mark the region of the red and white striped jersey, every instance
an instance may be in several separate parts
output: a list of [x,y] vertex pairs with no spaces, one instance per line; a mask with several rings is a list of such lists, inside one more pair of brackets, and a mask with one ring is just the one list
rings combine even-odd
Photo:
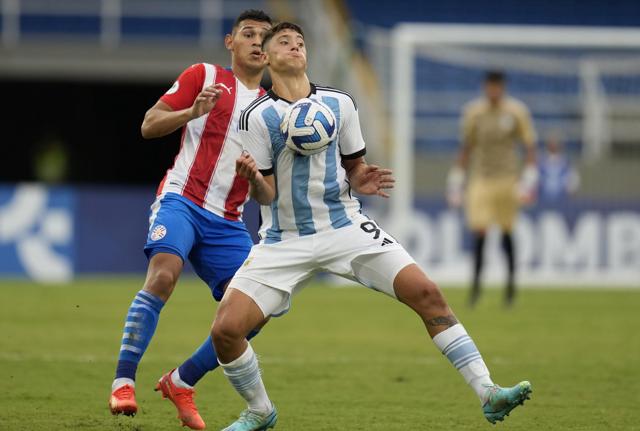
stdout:
[[215,106],[209,113],[190,121],[183,127],[180,151],[176,157],[172,168],[168,170],[158,189],[158,195],[172,192],[180,194],[200,206],[226,219],[240,221],[244,204],[248,199],[249,183],[235,174],[235,161],[241,154],[242,148],[238,132],[238,121],[241,113],[251,102],[264,93],[263,89],[249,90],[236,78],[231,70],[215,65],[200,63],[192,66],[184,71],[170,89],[159,99],[176,111],[191,107],[202,89],[214,83],[222,83],[223,91]]

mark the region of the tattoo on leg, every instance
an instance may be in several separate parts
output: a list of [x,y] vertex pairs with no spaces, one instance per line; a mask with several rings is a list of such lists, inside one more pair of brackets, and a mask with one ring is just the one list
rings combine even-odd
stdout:
[[451,327],[457,324],[459,322],[458,321],[455,316],[450,314],[451,315],[443,316],[439,316],[425,321],[428,326],[444,326]]

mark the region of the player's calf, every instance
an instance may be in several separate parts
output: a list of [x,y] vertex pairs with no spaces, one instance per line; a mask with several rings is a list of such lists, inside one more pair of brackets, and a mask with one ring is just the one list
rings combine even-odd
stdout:
[[409,265],[398,273],[394,281],[394,286],[395,292],[399,300],[411,308],[421,317],[425,324],[429,333],[432,337],[447,328],[457,323],[457,322],[442,293],[437,285],[432,281],[415,265]]
[[417,311],[422,317],[427,319],[445,314],[451,314],[451,311],[442,293],[436,284],[425,278],[426,279],[416,284],[412,297],[412,301],[410,307]]

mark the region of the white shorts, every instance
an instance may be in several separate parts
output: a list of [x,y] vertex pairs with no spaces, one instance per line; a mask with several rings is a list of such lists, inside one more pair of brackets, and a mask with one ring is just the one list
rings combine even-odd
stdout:
[[252,298],[261,309],[265,317],[272,315],[276,316],[288,311],[292,294],[297,293],[314,274],[320,272],[329,272],[354,281],[395,298],[393,282],[399,270],[416,262],[395,239],[378,227],[376,223],[364,216],[356,218],[352,225],[334,230],[290,239],[272,244],[259,244],[253,247],[249,255],[230,283],[229,289],[238,289]]

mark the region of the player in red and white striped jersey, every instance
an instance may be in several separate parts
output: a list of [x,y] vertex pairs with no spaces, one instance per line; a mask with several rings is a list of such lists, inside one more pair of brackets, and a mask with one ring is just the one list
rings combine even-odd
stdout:
[[[186,259],[190,260],[196,272],[210,288],[215,299],[220,300],[226,285],[248,254],[252,244],[250,236],[241,218],[243,207],[248,199],[249,183],[235,173],[235,164],[242,151],[238,133],[238,122],[241,112],[265,91],[259,87],[265,65],[261,44],[264,35],[271,27],[271,18],[261,11],[251,10],[242,13],[235,21],[232,33],[225,37],[225,45],[231,54],[231,68],[203,63],[192,65],[181,74],[173,85],[146,114],[141,129],[144,138],[164,137],[182,127],[181,146],[174,163],[159,186],[157,197],[151,208],[149,235],[144,249],[150,261],[144,288],[137,293],[127,315],[117,368],[109,404],[113,414],[134,415],[137,411],[135,396],[135,376],[138,364],[155,331],[161,309],[171,295]],[[212,342],[209,336],[196,352],[178,368],[162,376],[156,388],[176,405],[182,423],[194,429],[203,429],[205,425],[193,402],[193,385],[209,371],[217,367],[218,363]]]
[[[211,111],[191,120],[184,125],[180,150],[171,169],[169,169],[158,190],[159,195],[171,192],[182,195],[197,205],[229,220],[239,220],[242,212],[242,208],[247,198],[248,182],[235,174],[235,161],[242,151],[238,140],[237,125],[240,114],[250,103],[263,94],[264,90],[258,87],[250,88],[237,77],[232,70],[217,66],[201,63],[192,66],[183,72],[173,86],[152,109],[171,113],[192,109],[193,101],[201,97],[205,103],[208,97],[215,106]],[[257,46],[250,54],[259,60],[261,53]]]

